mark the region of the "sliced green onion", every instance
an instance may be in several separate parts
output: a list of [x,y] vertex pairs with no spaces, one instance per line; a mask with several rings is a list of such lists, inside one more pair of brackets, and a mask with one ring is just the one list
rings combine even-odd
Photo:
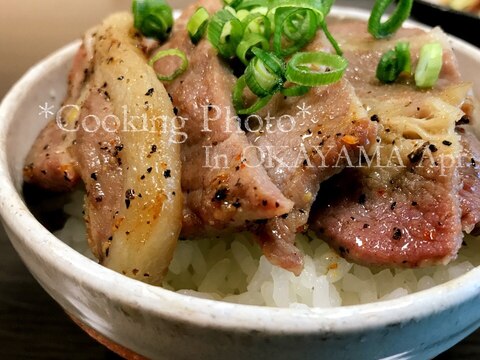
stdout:
[[281,89],[281,93],[286,96],[300,96],[305,95],[309,91],[311,87],[299,85],[295,85],[290,87],[285,87]]
[[395,10],[388,20],[383,23],[380,21],[383,15],[393,0],[376,0],[369,19],[368,26],[368,31],[377,39],[388,37],[394,33],[401,27],[403,23],[409,16],[412,8],[413,0],[398,0],[398,4]]
[[[273,38],[273,48],[275,53],[283,57],[285,57],[294,53],[301,49],[313,39],[317,30],[317,17],[313,10],[308,9],[288,8],[277,8],[275,14],[275,28]],[[295,20],[297,24],[294,23]]]
[[[333,83],[341,79],[348,65],[347,59],[337,55],[320,52],[301,52],[293,55],[288,64],[286,70],[286,79],[294,83],[305,86],[319,86]],[[326,66],[326,70],[322,71]]]
[[439,77],[443,62],[443,51],[442,47],[440,43],[431,43],[423,46],[420,51],[420,55],[418,63],[416,68],[415,75],[415,81],[417,86],[421,88],[428,88],[434,86],[437,81]]
[[260,13],[251,13],[241,21],[246,32],[250,32],[257,33],[263,35],[266,39],[270,39],[271,33],[271,26],[270,21],[267,16]]
[[253,48],[252,51],[258,59],[259,59],[263,62],[270,71],[279,77],[284,77],[286,67],[285,62],[274,54],[263,50],[258,48]]
[[267,39],[261,35],[254,33],[247,33],[242,40],[238,46],[236,50],[237,57],[247,66],[249,62],[254,56],[252,50],[255,46],[267,51],[269,48],[269,43]]
[[251,9],[251,13],[259,13],[266,16],[269,10],[268,7],[264,6],[259,6]]
[[181,58],[181,63],[179,67],[170,75],[164,75],[157,73],[158,79],[162,81],[170,81],[174,79],[185,71],[188,67],[188,60],[184,52],[178,49],[169,49],[167,50],[161,50],[156,53],[149,61],[149,65],[153,67],[156,62],[162,58],[168,56],[175,56]]
[[229,11],[225,9],[222,9],[214,14],[208,25],[207,34],[208,39],[212,45],[218,50],[219,54],[226,58],[229,58],[235,55],[237,47],[243,37],[244,29],[241,21],[237,18]]
[[381,82],[386,83],[392,83],[397,79],[399,74],[397,56],[395,50],[390,50],[384,54],[381,58],[377,67],[376,72],[376,76]]
[[243,95],[244,91],[247,86],[246,82],[245,75],[242,75],[237,81],[234,87],[232,98],[235,109],[238,114],[243,115],[251,114],[256,112],[268,104],[272,97],[272,95],[260,98],[252,105],[247,108],[245,108]]
[[231,7],[235,9],[237,5],[238,6],[241,2],[242,3],[243,0],[223,0],[224,4],[227,6]]
[[329,31],[327,26],[326,21],[322,21],[321,24],[322,29],[325,35],[335,50],[338,56],[343,56],[343,52],[340,47],[338,43],[334,38]]
[[192,41],[195,45],[201,39],[206,29],[208,23],[209,17],[209,12],[203,7],[199,7],[193,15],[189,20],[187,24],[187,30]]
[[242,21],[249,15],[250,15],[250,11],[243,9],[237,11],[237,18]]
[[396,45],[394,50],[391,50],[384,54],[380,60],[376,70],[376,77],[382,82],[387,83],[391,83],[397,80],[398,77],[403,73],[411,74],[411,60],[409,47],[409,43],[405,42],[398,42]]
[[306,9],[312,10],[316,12],[321,17],[321,21],[328,12],[333,4],[334,0],[268,0],[268,7],[270,11],[281,8]]
[[245,80],[247,85],[254,94],[260,97],[271,95],[278,91],[284,83],[284,74],[285,68],[282,60],[277,57],[272,53],[268,53],[258,48],[254,48],[252,51],[256,56],[248,65],[245,74]]
[[163,0],[133,0],[132,6],[132,10],[134,18],[134,27],[140,31],[144,36],[156,38],[160,40],[165,40],[171,31],[173,24],[173,17],[172,8]]
[[236,10],[247,9],[245,10],[250,10],[254,8],[263,7],[267,7],[268,3],[268,1],[266,0],[245,0],[235,7]]
[[397,58],[398,69],[400,72],[400,74],[403,73],[411,74],[411,60],[410,47],[409,49],[410,44],[407,42],[398,42],[395,47],[395,50]]

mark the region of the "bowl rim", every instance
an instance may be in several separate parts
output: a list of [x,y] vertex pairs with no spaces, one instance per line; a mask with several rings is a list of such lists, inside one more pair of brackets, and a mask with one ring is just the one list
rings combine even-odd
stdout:
[[[83,284],[85,288],[108,297],[110,301],[141,309],[156,317],[173,319],[189,323],[196,326],[234,331],[261,331],[273,334],[302,334],[316,332],[352,332],[412,321],[431,316],[435,313],[458,305],[480,295],[480,267],[475,268],[460,277],[435,287],[396,299],[367,304],[330,308],[312,308],[306,309],[278,308],[236,304],[199,298],[180,294],[131,279],[104,267],[85,257],[58,239],[37,221],[27,208],[20,194],[15,188],[8,164],[6,150],[8,130],[12,123],[17,109],[27,96],[25,90],[40,81],[46,69],[73,56],[80,43],[78,40],[57,51],[31,68],[13,87],[5,97],[0,106],[0,190],[0,214],[6,227],[14,232],[18,239],[11,240],[13,244],[17,241],[31,250],[49,267],[63,274],[72,281]],[[338,7],[332,11],[333,16],[366,20],[369,14],[365,11],[348,7]],[[480,57],[480,50],[461,40],[452,37],[455,47]],[[417,22],[409,22],[407,26],[418,26]],[[419,26],[425,29],[431,29],[425,26]]]

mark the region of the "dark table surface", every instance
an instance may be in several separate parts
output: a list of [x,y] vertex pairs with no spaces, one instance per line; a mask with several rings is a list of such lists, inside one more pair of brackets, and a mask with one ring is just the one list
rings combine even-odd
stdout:
[[[84,333],[69,319],[58,305],[47,295],[30,274],[21,261],[9,242],[3,230],[0,225],[0,359],[117,359],[116,355],[107,350]],[[441,360],[452,359],[471,359],[480,358],[480,332],[479,330],[454,347],[437,358]],[[336,3],[352,5],[353,2],[358,6],[369,6],[371,0],[345,1],[340,0]]]

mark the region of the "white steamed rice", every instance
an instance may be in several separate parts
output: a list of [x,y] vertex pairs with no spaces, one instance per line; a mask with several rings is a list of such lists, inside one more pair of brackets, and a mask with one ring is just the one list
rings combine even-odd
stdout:
[[[467,236],[457,259],[448,265],[417,269],[374,269],[350,263],[333,252],[328,245],[312,233],[297,236],[297,245],[305,255],[305,267],[301,275],[297,277],[285,270],[270,264],[262,254],[259,248],[252,240],[248,233],[241,233],[225,238],[208,238],[192,241],[179,241],[175,254],[163,283],[164,288],[184,294],[205,298],[237,303],[278,307],[332,307],[368,303],[396,298],[415,292],[427,289],[455,278],[480,265],[480,239]],[[64,228],[56,233],[58,237],[78,251],[93,259],[86,240],[85,229],[81,213],[84,193],[78,192],[73,195],[72,201],[63,208],[70,216]]]

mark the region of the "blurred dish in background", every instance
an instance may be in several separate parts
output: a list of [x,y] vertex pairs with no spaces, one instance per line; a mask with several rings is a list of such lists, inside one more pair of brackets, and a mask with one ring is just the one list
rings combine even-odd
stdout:
[[[480,46],[480,38],[476,29],[480,29],[480,0],[415,0],[413,6],[411,14],[413,18],[430,26],[440,26],[446,32],[461,38],[477,46]],[[453,7],[457,8],[461,6],[466,9],[467,3],[477,9],[476,13],[456,10]]]
[[445,6],[457,11],[468,12],[480,16],[480,0],[427,0],[425,1],[433,4]]

